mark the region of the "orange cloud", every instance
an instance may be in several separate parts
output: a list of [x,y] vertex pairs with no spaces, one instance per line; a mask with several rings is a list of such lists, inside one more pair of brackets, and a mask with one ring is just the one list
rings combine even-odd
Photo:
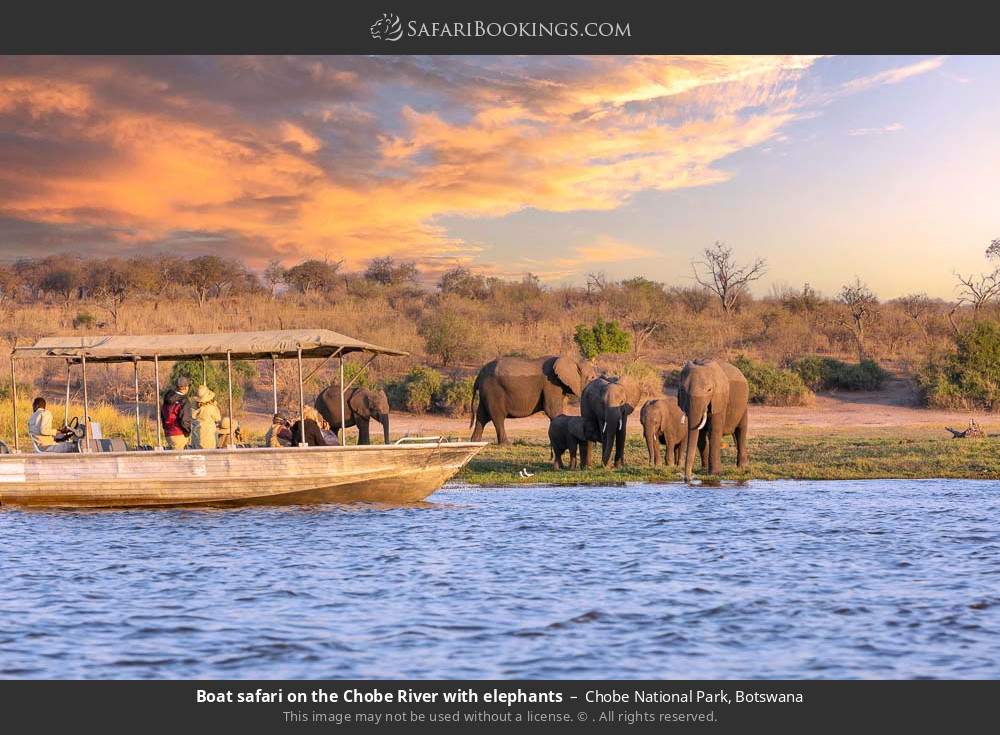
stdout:
[[[400,102],[393,116],[375,110],[379,85],[394,81],[383,60],[350,60],[371,67],[372,76],[307,60],[294,67],[316,91],[273,111],[263,94],[257,101],[193,91],[176,81],[156,81],[155,70],[129,77],[130,86],[109,72],[116,60],[54,60],[47,71],[5,76],[0,66],[0,127],[53,146],[75,146],[95,154],[80,165],[12,166],[0,170],[0,215],[41,224],[114,228],[114,237],[124,245],[156,247],[185,231],[255,242],[251,261],[331,255],[358,264],[378,254],[468,263],[484,246],[454,239],[438,222],[443,216],[498,217],[530,207],[553,212],[615,209],[636,192],[710,185],[731,177],[718,163],[727,156],[772,139],[795,114],[796,81],[815,59],[794,57],[657,57],[581,59],[564,71],[549,60],[536,69],[529,61],[515,78],[481,69],[471,82],[452,89],[423,68],[405,68],[443,98],[439,107]],[[616,260],[650,256],[641,246],[597,239],[550,268],[554,273],[584,261],[599,262],[612,249]],[[219,60],[233,85],[268,77],[269,59]],[[367,156],[355,167],[339,164],[345,156]],[[352,144],[372,134],[372,146]],[[292,95],[297,88],[283,84],[280,91]],[[85,71],[71,74],[72,63]]]

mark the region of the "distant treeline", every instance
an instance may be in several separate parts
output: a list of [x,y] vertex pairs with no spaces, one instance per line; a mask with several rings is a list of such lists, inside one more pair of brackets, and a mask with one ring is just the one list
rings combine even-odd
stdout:
[[[948,302],[919,293],[882,301],[860,278],[844,284],[835,294],[823,295],[809,285],[775,287],[755,296],[750,289],[767,268],[760,258],[742,266],[727,246],[718,244],[702,252],[685,284],[664,284],[642,276],[614,280],[596,271],[578,285],[547,285],[532,273],[509,281],[457,266],[431,278],[412,262],[388,257],[374,259],[362,270],[348,271],[341,261],[308,259],[288,267],[274,260],[258,273],[236,259],[211,254],[188,258],[166,254],[88,259],[67,255],[22,260],[0,265],[0,336],[13,346],[46,334],[228,331],[300,327],[325,327],[411,352],[410,357],[379,361],[375,375],[385,384],[401,380],[419,365],[444,371],[446,383],[464,379],[483,363],[501,354],[537,355],[579,351],[618,373],[630,372],[652,389],[688,358],[719,356],[734,360],[742,355],[793,372],[806,356],[895,364],[896,371],[915,374],[934,364],[937,385],[957,385],[960,378],[947,376],[948,356],[955,354],[974,325],[998,320],[999,272],[959,278],[958,299]],[[964,390],[937,388],[937,396],[962,395]]]

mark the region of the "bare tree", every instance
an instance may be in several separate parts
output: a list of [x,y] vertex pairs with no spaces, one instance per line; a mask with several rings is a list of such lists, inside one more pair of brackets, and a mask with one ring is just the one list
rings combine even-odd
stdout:
[[1000,268],[988,274],[972,275],[965,277],[958,273],[954,274],[959,282],[957,287],[959,292],[958,303],[971,306],[976,316],[982,308],[998,298],[1000,294]]
[[708,289],[717,296],[725,314],[729,315],[738,310],[740,299],[749,292],[750,284],[759,279],[766,273],[766,260],[757,257],[752,264],[740,266],[734,260],[732,248],[721,242],[716,242],[714,246],[703,251],[704,260],[691,262],[695,281],[703,287]]
[[856,277],[854,283],[844,285],[836,300],[846,307],[844,315],[838,317],[837,321],[853,335],[857,348],[859,361],[866,359],[867,355],[866,346],[866,337],[868,329],[879,319],[879,299],[860,278]]

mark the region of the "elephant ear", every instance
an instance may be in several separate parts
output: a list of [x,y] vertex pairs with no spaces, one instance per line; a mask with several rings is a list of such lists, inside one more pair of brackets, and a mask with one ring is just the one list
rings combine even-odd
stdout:
[[582,391],[582,384],[579,367],[575,361],[565,356],[561,356],[556,359],[553,364],[553,371],[557,379],[575,396],[580,396]]
[[[350,411],[357,415],[363,416],[370,413],[369,408],[369,400],[366,390],[356,389],[351,392],[347,397],[346,404]],[[339,396],[336,397],[339,401]]]

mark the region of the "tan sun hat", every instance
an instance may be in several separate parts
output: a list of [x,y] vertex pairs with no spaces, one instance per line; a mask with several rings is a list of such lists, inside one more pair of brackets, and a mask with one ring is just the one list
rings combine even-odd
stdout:
[[218,427],[218,434],[228,434],[231,432],[232,424],[230,417],[227,416],[222,419]]
[[195,400],[200,403],[204,403],[209,402],[215,399],[215,393],[208,389],[206,385],[203,384],[199,386],[195,396]]

